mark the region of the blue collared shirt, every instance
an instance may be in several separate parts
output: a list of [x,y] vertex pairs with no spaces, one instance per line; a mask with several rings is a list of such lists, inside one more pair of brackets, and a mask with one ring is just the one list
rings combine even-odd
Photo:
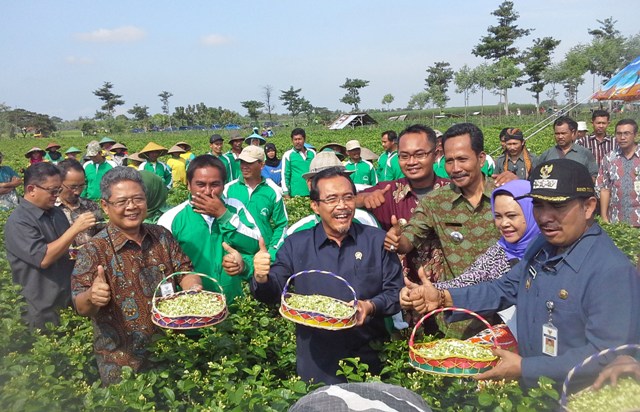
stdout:
[[[403,282],[400,263],[396,254],[384,250],[385,231],[353,222],[340,246],[328,238],[321,222],[311,229],[298,232],[288,236],[277,253],[275,262],[271,267],[267,283],[261,284],[251,281],[251,291],[258,300],[265,302],[278,302],[287,279],[293,274],[306,270],[322,270],[331,272],[345,278],[355,290],[358,299],[369,300],[376,306],[375,316],[369,318],[364,325],[341,331],[329,331],[296,325],[297,347],[297,372],[303,379],[330,384],[342,382],[345,378],[335,376],[338,366],[338,362],[341,358],[360,356],[362,361],[373,367],[379,362],[375,352],[369,345],[370,341],[387,337],[383,317],[395,314],[400,310],[399,295]],[[296,293],[328,295],[344,301],[353,301],[353,295],[343,283],[326,275],[311,274],[298,276],[294,281]]]
[[[561,384],[571,368],[598,351],[628,343],[637,343],[640,338],[636,317],[640,309],[640,286],[637,273],[627,257],[615,246],[610,238],[598,224],[594,223],[575,244],[562,254],[555,256],[555,248],[541,235],[530,245],[521,261],[509,272],[497,280],[465,288],[449,289],[455,306],[467,308],[480,313],[491,313],[516,303],[519,352],[522,357],[522,376],[524,385],[529,387],[536,386],[539,376],[547,376]],[[546,307],[546,301],[553,301],[554,307],[551,316],[553,325],[558,329],[558,357],[552,357],[542,353],[542,325],[549,321],[549,313]],[[580,376],[576,375],[573,379],[574,384],[580,385],[580,380],[593,382],[594,376],[588,378],[584,375],[595,374],[596,364],[589,368],[585,368]]]

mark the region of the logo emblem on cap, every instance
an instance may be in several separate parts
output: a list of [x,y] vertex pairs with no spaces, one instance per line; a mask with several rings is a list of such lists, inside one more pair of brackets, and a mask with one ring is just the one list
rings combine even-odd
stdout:
[[541,166],[540,173],[540,177],[543,179],[548,179],[553,169],[553,165],[549,164],[542,167]]

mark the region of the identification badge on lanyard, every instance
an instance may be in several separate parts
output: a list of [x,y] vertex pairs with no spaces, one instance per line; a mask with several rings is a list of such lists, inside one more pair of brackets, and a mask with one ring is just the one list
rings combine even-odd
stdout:
[[546,307],[549,313],[549,317],[548,322],[542,325],[542,352],[546,355],[554,357],[558,356],[558,329],[553,325],[552,320],[552,314],[554,307],[553,301],[546,301]]

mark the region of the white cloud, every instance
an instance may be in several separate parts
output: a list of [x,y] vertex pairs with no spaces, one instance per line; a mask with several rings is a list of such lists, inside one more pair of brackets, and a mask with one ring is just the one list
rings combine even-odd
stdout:
[[225,44],[230,42],[230,38],[217,34],[209,34],[211,35],[204,36],[200,38],[201,43],[206,46],[217,46]]
[[113,29],[106,29],[102,28],[91,32],[81,33],[76,33],[75,37],[81,41],[94,42],[120,42],[118,43],[134,42],[142,39],[146,36],[146,32],[139,28],[132,26],[125,26]]
[[64,59],[68,64],[75,65],[89,65],[94,63],[93,59],[84,57],[68,56]]

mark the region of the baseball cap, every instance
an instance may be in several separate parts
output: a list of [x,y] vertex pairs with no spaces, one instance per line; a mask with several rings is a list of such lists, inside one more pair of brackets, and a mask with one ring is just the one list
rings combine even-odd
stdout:
[[566,158],[550,160],[539,165],[532,171],[530,178],[532,189],[530,193],[524,196],[555,203],[559,203],[581,197],[588,197],[595,196],[595,193],[593,180],[586,166],[578,162]]
[[508,128],[505,132],[504,137],[504,141],[512,140],[513,139],[521,141],[525,141],[524,140],[523,134],[521,130],[517,128]]
[[97,142],[93,141],[88,144],[86,153],[86,157],[92,157],[98,155],[102,150],[100,144]]
[[588,131],[587,123],[584,121],[578,121],[577,124],[578,124],[577,131]]
[[221,135],[217,134],[213,134],[210,138],[209,140],[210,144],[219,141],[223,141],[223,137]]
[[257,161],[265,162],[265,152],[261,147],[253,145],[244,147],[238,157],[238,159],[249,163],[253,163]]
[[348,151],[361,148],[360,144],[358,140],[351,140],[346,142],[346,150]]
[[323,170],[330,168],[337,168],[346,173],[349,174],[353,173],[353,171],[348,171],[333,151],[324,151],[319,153],[312,159],[310,163],[309,172],[303,174],[302,177],[305,179],[309,179],[313,178],[316,174]]

